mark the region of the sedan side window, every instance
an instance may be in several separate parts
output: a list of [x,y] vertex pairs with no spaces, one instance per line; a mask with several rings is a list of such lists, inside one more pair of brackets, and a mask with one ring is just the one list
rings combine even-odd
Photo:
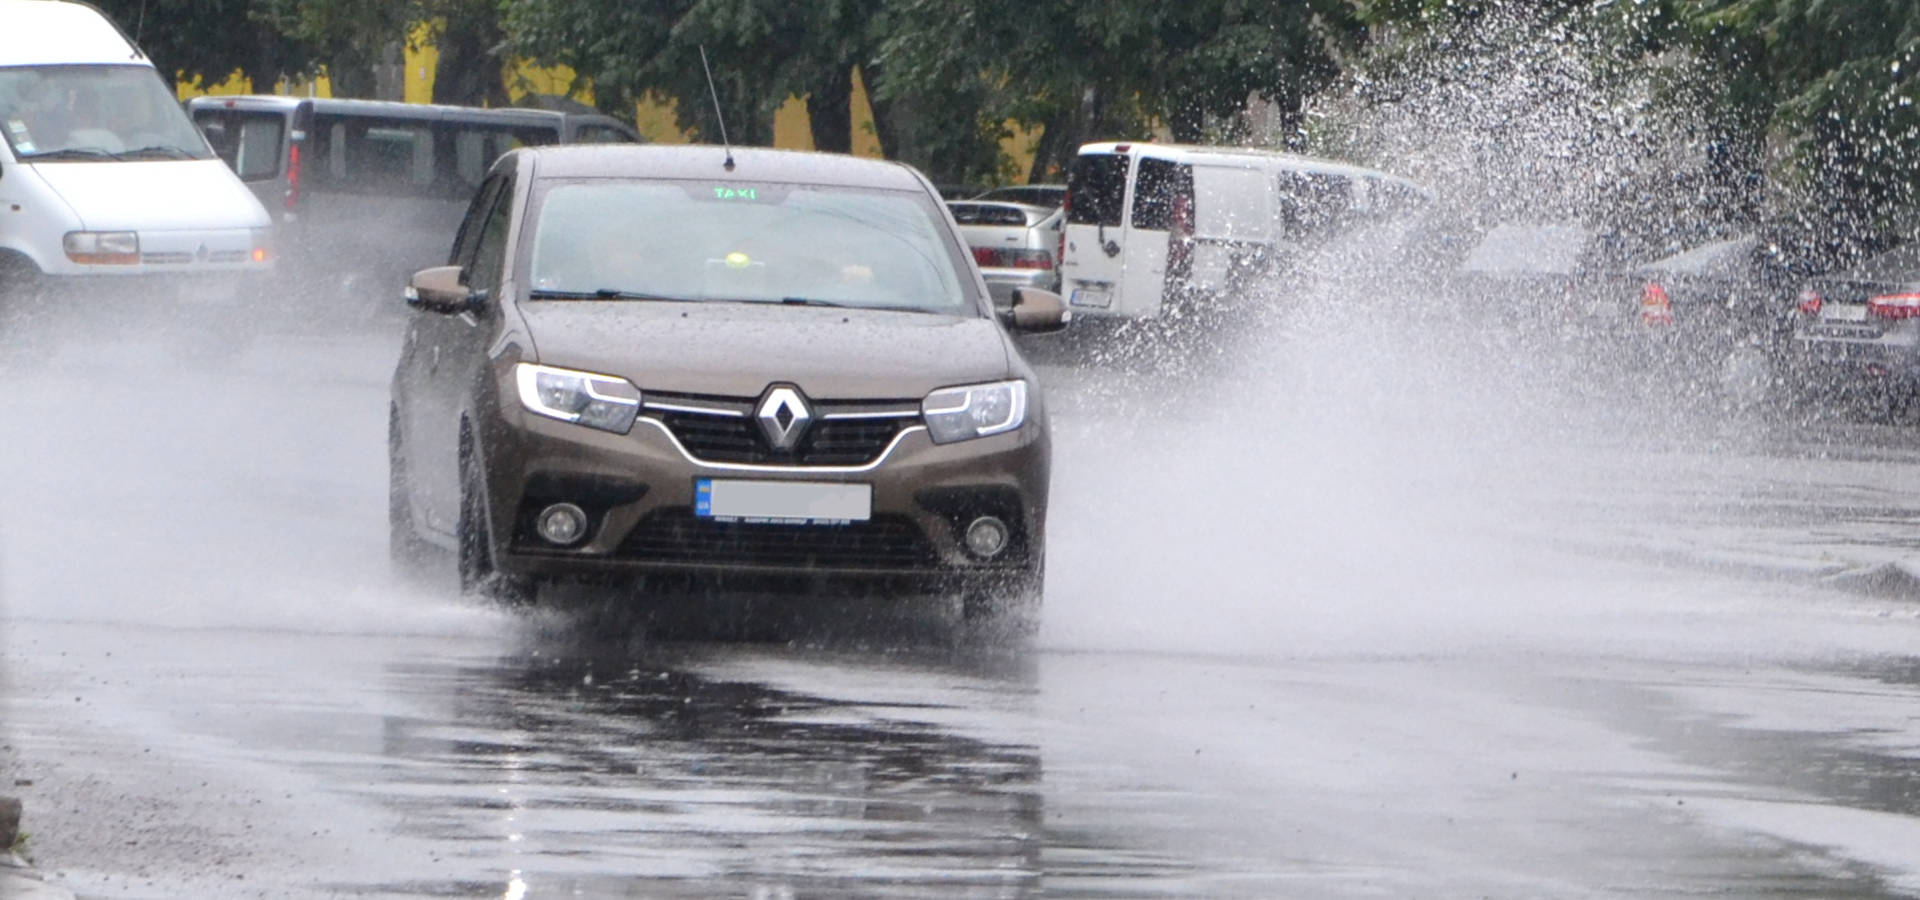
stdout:
[[507,234],[509,230],[513,190],[510,182],[502,181],[475,246],[472,262],[466,266],[466,284],[470,287],[491,292],[497,289],[504,269]]
[[457,265],[465,268],[471,265],[485,217],[491,210],[504,178],[495,178],[486,182],[475,194],[457,232],[455,243],[448,261],[449,265]]

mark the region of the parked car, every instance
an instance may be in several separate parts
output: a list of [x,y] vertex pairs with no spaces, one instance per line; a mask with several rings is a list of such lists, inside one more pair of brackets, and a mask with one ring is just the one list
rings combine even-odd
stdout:
[[1681,388],[1711,391],[1736,405],[1749,406],[1766,399],[1775,383],[1776,368],[1791,332],[1793,270],[1779,248],[1755,234],[1707,242],[1631,270],[1638,281],[1638,301],[1627,314],[1638,322],[1637,333],[1654,374]]
[[1027,287],[1058,291],[1059,282],[1054,255],[1059,244],[1064,214],[1062,209],[1009,203],[973,201],[952,201],[947,204],[972,252],[997,306],[1009,306],[1014,289]]
[[500,598],[526,600],[552,579],[689,577],[718,584],[958,594],[970,619],[1029,624],[1040,602],[1050,462],[1047,425],[1038,382],[1007,332],[1061,329],[1069,312],[1057,294],[1019,290],[1010,309],[998,312],[931,183],[908,166],[839,155],[695,146],[542,148],[511,151],[493,166],[459,228],[451,265],[419,271],[411,280],[412,316],[391,387],[391,530],[397,559],[414,559],[426,543],[456,550],[463,584]]
[[219,161],[176,102],[150,60],[110,21],[88,4],[39,0],[0,0],[0,155],[0,212],[0,247],[0,295],[19,297],[48,288],[86,284],[86,294],[67,298],[90,303],[105,290],[124,289],[150,304],[158,293],[194,300],[218,289],[234,300],[232,277],[263,273],[273,266],[271,221],[262,206]]
[[1553,331],[1587,338],[1624,335],[1629,327],[1619,316],[1622,294],[1635,279],[1631,273],[1636,259],[1646,256],[1644,244],[1629,236],[1571,221],[1507,222],[1481,230],[1451,275],[1449,292],[1468,313],[1496,320],[1519,332]]
[[1798,392],[1816,398],[1830,396],[1858,403],[1911,408],[1920,396],[1920,243],[1910,243],[1884,252],[1852,268],[1811,280],[1799,297],[1792,337],[1789,383]]
[[1046,208],[1059,208],[1064,205],[1067,192],[1067,185],[1049,184],[1037,185],[1009,185],[996,188],[971,198],[980,201],[1013,203]]
[[362,100],[249,95],[193,98],[186,106],[215,149],[276,217],[291,277],[303,284],[336,283],[367,310],[399,290],[411,272],[445,261],[445,238],[457,224],[468,200],[495,159],[512,148],[562,143],[628,143],[642,140],[633,127],[605,115],[518,108],[489,109]]

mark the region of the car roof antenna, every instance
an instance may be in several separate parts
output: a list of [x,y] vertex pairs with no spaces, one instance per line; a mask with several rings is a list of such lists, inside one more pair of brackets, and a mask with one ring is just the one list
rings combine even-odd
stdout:
[[699,47],[703,68],[715,108],[716,117],[726,154],[723,166],[729,173],[735,169],[735,162],[733,158],[722,111],[704,45]]

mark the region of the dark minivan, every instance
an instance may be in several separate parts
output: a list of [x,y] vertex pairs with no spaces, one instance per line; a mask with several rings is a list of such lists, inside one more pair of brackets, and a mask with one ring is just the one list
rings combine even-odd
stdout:
[[523,108],[493,109],[362,100],[247,95],[194,98],[186,107],[214,148],[276,219],[283,269],[302,285],[335,287],[366,300],[353,306],[363,311],[380,306],[373,300],[394,295],[411,272],[445,261],[445,236],[455,229],[468,202],[495,160],[515,147],[573,143],[638,143],[643,139],[633,127],[606,115]]

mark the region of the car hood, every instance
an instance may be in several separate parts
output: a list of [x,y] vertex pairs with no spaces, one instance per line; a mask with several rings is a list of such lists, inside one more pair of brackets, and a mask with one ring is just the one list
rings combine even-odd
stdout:
[[260,203],[219,159],[110,162],[85,161],[31,163],[36,174],[62,198],[90,231],[150,231],[211,230],[270,227],[271,221]]
[[1008,378],[1012,365],[1004,332],[993,320],[918,313],[726,303],[532,301],[520,307],[540,363],[626,377],[644,390],[734,396],[756,396],[772,383],[791,383],[818,399],[916,399],[938,387]]

